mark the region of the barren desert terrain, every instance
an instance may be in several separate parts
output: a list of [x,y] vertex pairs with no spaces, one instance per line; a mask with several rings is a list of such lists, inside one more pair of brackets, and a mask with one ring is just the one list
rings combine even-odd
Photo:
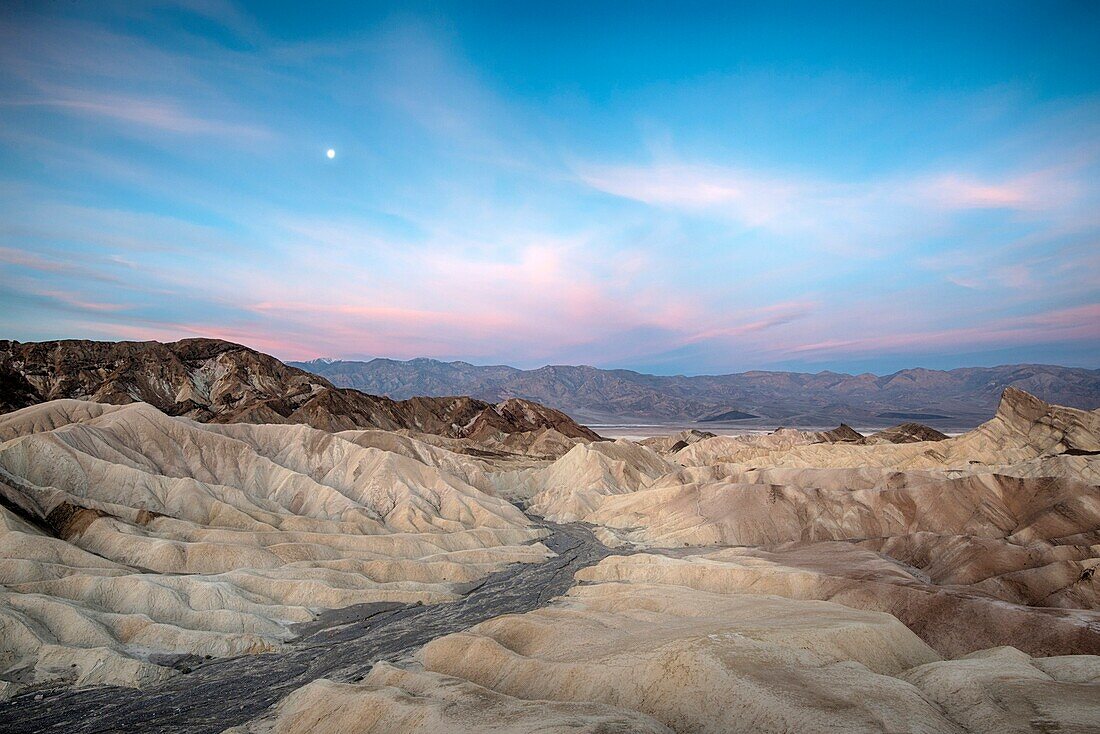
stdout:
[[[637,441],[596,439],[564,422],[540,425],[508,416],[507,405],[474,415],[477,432],[451,427],[437,434],[397,427],[327,430],[295,421],[273,423],[238,409],[226,423],[204,406],[255,381],[256,353],[219,348],[214,362],[182,363],[173,390],[193,396],[192,416],[170,414],[134,396],[129,383],[146,375],[122,371],[103,401],[47,395],[0,417],[0,548],[3,720],[4,730],[257,732],[436,731],[918,732],[1095,731],[1100,719],[1100,450],[1100,412],[1052,406],[1020,390],[1007,389],[994,416],[974,430],[953,438],[912,423],[867,437],[849,428],[721,436],[695,431]],[[55,361],[36,378],[40,386],[63,384]],[[277,379],[262,390],[285,393]]]

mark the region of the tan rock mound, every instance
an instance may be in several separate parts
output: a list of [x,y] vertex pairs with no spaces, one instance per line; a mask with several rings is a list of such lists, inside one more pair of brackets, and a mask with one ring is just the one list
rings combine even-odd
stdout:
[[928,664],[906,672],[902,677],[917,686],[968,732],[1013,732],[1050,731],[1087,733],[1100,729],[1100,658],[1093,656],[1031,658],[1010,646],[978,652],[961,659]]
[[[828,443],[802,432],[782,430],[767,435],[704,438],[674,454],[680,466],[660,476],[623,477],[575,509],[593,508],[588,513],[574,512],[577,518],[604,526],[622,541],[654,547],[690,545],[771,545],[798,541],[894,539],[889,545],[918,567],[975,565],[979,544],[965,538],[987,539],[986,551],[997,545],[999,557],[1024,564],[998,563],[998,574],[984,575],[984,590],[1007,600],[1046,605],[1092,607],[1096,596],[1090,570],[1100,536],[1100,458],[1089,451],[1099,439],[1100,413],[1049,406],[1018,391],[1006,391],[1000,412],[991,421],[964,436],[936,441],[863,445],[841,438]],[[939,554],[931,545],[930,537],[955,537],[956,554]],[[922,533],[927,539],[919,543],[897,540]],[[541,505],[553,508],[555,497],[546,496]],[[1043,544],[1066,550],[1045,552]],[[551,495],[559,485],[543,488]],[[561,488],[563,497],[576,489]]]
[[801,432],[776,433],[765,437],[718,437],[699,442],[677,453],[676,460],[686,466],[706,466],[725,463],[741,464],[746,467],[851,467],[874,466],[908,470],[938,470],[971,471],[981,467],[1019,476],[1062,476],[1100,484],[1100,411],[1086,411],[1047,404],[1019,390],[1006,389],[995,417],[970,432],[947,440],[889,445],[828,444],[810,441],[798,436]]
[[688,429],[675,434],[648,438],[638,442],[642,445],[646,446],[662,454],[674,453],[694,443],[707,438],[713,438],[716,434],[706,431],[700,431],[696,429]]
[[277,649],[290,635],[291,623],[311,620],[318,610],[374,601],[431,602],[456,599],[458,588],[512,562],[539,562],[551,553],[536,541],[542,534],[515,507],[438,468],[453,462],[425,446],[403,445],[404,453],[369,447],[302,425],[211,425],[167,416],[146,403],[117,407],[58,400],[4,416],[0,429],[12,437],[0,445],[1,582],[0,617],[5,642],[0,677],[18,683],[64,680],[79,683],[143,684],[167,675],[166,669],[143,662],[150,651],[221,656]]
[[460,678],[517,699],[604,703],[645,713],[676,731],[712,732],[853,731],[950,732],[962,731],[914,686],[896,677],[910,668],[938,661],[939,657],[893,617],[823,602],[794,601],[777,597],[713,594],[680,587],[609,583],[577,588],[553,606],[520,616],[501,617],[428,644],[417,657],[426,669]]
[[596,703],[566,703],[542,700],[525,700],[492,691],[462,679],[426,672],[415,672],[379,662],[361,684],[342,684],[320,679],[300,689],[282,701],[268,718],[228,731],[237,734],[340,734],[347,732],[387,734],[391,732],[434,734],[438,732],[480,734],[526,734],[530,732],[606,734],[671,734],[671,730],[645,714]]
[[734,436],[718,435],[693,442],[677,454],[677,461],[686,465],[713,463],[721,461],[733,461],[741,455],[754,455],[786,450],[796,447],[818,444],[849,443],[862,443],[863,436],[847,425],[842,424],[835,429],[828,431],[808,431],[790,428],[780,428],[766,434],[754,433]]
[[900,620],[940,654],[953,657],[996,646],[1011,645],[1035,655],[1100,654],[1100,613],[1094,611],[1049,609],[1008,604],[989,595],[964,588],[932,584],[917,571],[890,558],[844,543],[820,543],[773,550],[734,548],[680,558],[649,554],[611,557],[576,574],[580,581],[671,585],[715,593],[776,595],[799,600],[826,600],[857,609],[886,612]]
[[1091,629],[1100,606],[1100,494],[1097,458],[1088,451],[1097,439],[1097,413],[1046,405],[1018,391],[1007,391],[997,416],[969,435],[935,441],[863,445],[842,436],[830,443],[802,432],[782,430],[766,435],[701,439],[669,457],[679,465],[660,476],[615,474],[597,494],[580,491],[586,502],[573,501],[583,481],[560,482],[543,487],[540,506],[555,508],[569,499],[574,517],[598,525],[597,535],[609,545],[656,548],[746,546],[769,564],[799,569],[782,576],[746,571],[745,550],[736,559],[739,590],[767,588],[773,579],[811,578],[800,598],[832,599],[863,608],[891,612],[943,653],[954,655],[1008,643],[1035,655],[1098,651]]
[[1099,543],[1100,493],[1093,485],[1066,480],[1016,478],[992,474],[976,474],[955,478],[931,478],[924,474],[897,474],[889,485],[865,489],[826,488],[809,485],[705,482],[648,488],[603,499],[596,510],[581,516],[584,520],[624,531],[624,539],[657,547],[692,545],[769,545],[794,541],[851,540],[900,536],[919,532],[1009,539],[1019,543],[1050,541]]
[[606,496],[623,492],[632,492],[668,472],[672,467],[654,450],[629,441],[619,440],[614,442],[595,442],[577,445],[561,458],[546,467],[507,474],[498,478],[497,485],[502,493],[529,500],[529,507],[532,512],[559,522],[570,522],[584,517],[594,510]]

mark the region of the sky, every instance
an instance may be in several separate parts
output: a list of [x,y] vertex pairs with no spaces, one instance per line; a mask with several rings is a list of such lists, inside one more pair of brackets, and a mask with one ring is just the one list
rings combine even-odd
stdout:
[[906,367],[946,368],[1028,362],[1100,368],[1100,4],[1051,2],[775,3],[415,3],[37,2],[0,4],[0,337],[22,340],[224,338],[288,359],[418,357],[510,365],[586,364],[664,374],[723,373],[754,369],[888,373]]

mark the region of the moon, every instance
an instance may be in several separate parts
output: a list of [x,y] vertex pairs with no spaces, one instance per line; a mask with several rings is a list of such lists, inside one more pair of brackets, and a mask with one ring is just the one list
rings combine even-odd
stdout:
[[328,159],[334,159],[336,154],[335,150],[331,148],[327,150],[326,154]]

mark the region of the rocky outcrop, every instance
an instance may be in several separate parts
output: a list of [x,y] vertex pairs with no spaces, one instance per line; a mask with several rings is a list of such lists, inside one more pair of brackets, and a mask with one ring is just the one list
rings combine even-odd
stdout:
[[0,407],[7,411],[50,400],[71,398],[114,404],[146,402],[171,415],[182,415],[206,422],[230,422],[247,413],[257,418],[270,418],[279,422],[323,390],[333,388],[326,380],[285,365],[271,357],[225,341],[204,339],[189,339],[167,344],[155,342],[100,342],[79,340],[33,343],[0,341],[0,372],[8,382],[20,382],[27,388],[20,392],[6,391],[0,398]]
[[894,444],[913,443],[927,441],[939,441],[949,438],[946,434],[928,426],[913,422],[907,422],[884,430],[876,432],[866,437],[865,441],[869,444],[883,443]]
[[716,434],[706,431],[702,431],[695,429],[688,429],[671,435],[651,437],[639,441],[640,444],[649,447],[658,452],[666,454],[673,453],[701,440],[708,438],[713,438]]
[[1100,453],[1100,410],[1087,411],[1049,404],[1019,389],[1009,388],[1004,391],[995,417],[973,433],[978,437],[985,438],[997,447],[1013,443],[1025,445],[1046,454],[1091,454]]
[[594,441],[600,437],[560,412],[528,401],[508,400],[496,405],[466,397],[417,398],[401,401],[334,386],[322,377],[286,365],[270,356],[237,344],[211,339],[188,339],[176,342],[101,342],[78,340],[32,343],[0,341],[0,411],[9,411],[50,400],[70,398],[116,404],[147,402],[165,413],[213,423],[301,423],[332,432],[359,428],[406,429],[455,437],[489,438],[497,435],[551,429],[568,437]]
[[[960,437],[896,443],[856,439],[846,427],[821,434],[783,429],[764,435],[706,437],[663,457],[669,465],[664,472],[636,452],[620,451],[614,460],[595,452],[575,450],[546,468],[527,471],[522,481],[537,490],[532,501],[550,518],[563,517],[594,523],[604,543],[655,548],[744,546],[773,549],[805,544],[824,558],[827,544],[852,543],[920,573],[906,583],[930,582],[933,586],[923,597],[891,590],[900,599],[928,599],[928,604],[884,608],[918,629],[930,628],[933,610],[974,606],[976,596],[998,600],[990,609],[1003,610],[1003,603],[1054,609],[1100,610],[1100,582],[1094,574],[1100,559],[1100,456],[1091,450],[1100,435],[1099,413],[1052,406],[1018,391],[1009,390],[993,420]],[[1020,624],[1020,636],[985,642],[1026,647],[1041,637]],[[853,555],[834,565],[857,568],[862,561]],[[943,625],[949,637],[966,640],[953,625]],[[944,587],[963,593],[947,601]],[[901,432],[913,437],[918,428]]]
[[818,433],[819,440],[828,443],[863,443],[864,436],[850,426],[842,423],[836,428]]

